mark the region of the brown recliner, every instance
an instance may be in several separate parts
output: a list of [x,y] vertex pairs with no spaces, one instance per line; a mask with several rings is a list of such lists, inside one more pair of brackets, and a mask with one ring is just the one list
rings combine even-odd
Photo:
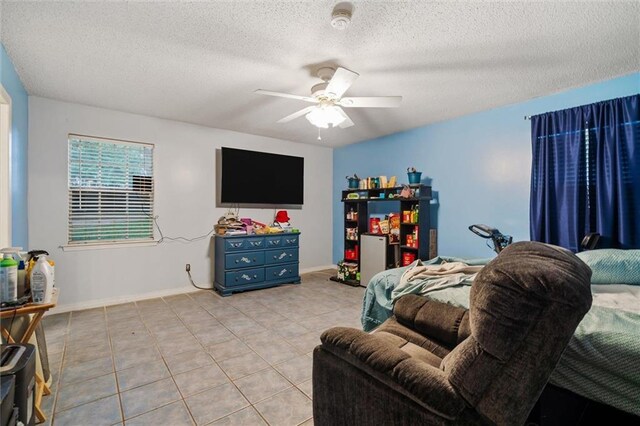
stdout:
[[534,242],[521,242],[509,246],[479,273],[471,289],[469,311],[412,294],[397,300],[392,317],[371,334],[355,329],[337,327],[326,331],[321,337],[322,344],[314,350],[313,375],[313,408],[315,425],[348,425],[483,424],[516,425],[524,423],[577,326],[591,306],[590,268],[573,254],[561,248]]

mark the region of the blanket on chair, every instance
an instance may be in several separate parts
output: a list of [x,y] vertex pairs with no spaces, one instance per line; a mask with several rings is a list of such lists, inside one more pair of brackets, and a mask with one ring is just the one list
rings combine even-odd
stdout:
[[471,285],[477,274],[485,265],[470,265],[461,261],[445,262],[438,264],[431,264],[425,265],[421,260],[417,260],[401,275],[399,283],[392,291],[392,301],[394,302],[399,298],[407,294],[413,294],[424,295],[437,290],[460,285]]

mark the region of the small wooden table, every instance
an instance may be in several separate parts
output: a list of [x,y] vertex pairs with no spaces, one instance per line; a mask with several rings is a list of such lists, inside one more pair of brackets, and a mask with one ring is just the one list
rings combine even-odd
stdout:
[[[0,318],[5,319],[25,315],[29,315],[29,324],[23,335],[19,337],[17,342],[10,334],[10,330],[8,330],[4,327],[1,328],[1,333],[8,343],[13,343],[28,344],[43,316],[48,310],[55,307],[57,303],[58,295],[57,288],[54,288],[51,303],[43,304],[36,304],[30,303],[8,310],[0,311]],[[35,377],[36,381],[35,400],[35,413],[39,423],[44,422],[47,418],[41,408],[42,395],[50,395],[51,391],[40,374],[36,370]]]

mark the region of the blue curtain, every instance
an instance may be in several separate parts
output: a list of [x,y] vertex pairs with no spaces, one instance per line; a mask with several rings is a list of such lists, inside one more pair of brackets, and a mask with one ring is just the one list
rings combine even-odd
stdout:
[[565,247],[576,252],[582,237],[586,234],[588,229],[586,177],[585,173],[586,163],[586,152],[584,148],[585,123],[582,110],[580,107],[538,115],[531,118],[533,159],[531,187],[530,223],[531,240],[545,242]]
[[601,234],[601,247],[631,249],[640,247],[640,95],[636,95],[588,105],[585,112],[589,127],[589,156],[594,159],[590,179],[593,183],[593,192],[591,206],[591,215],[596,224],[593,231]]
[[640,248],[640,94],[560,111],[546,113],[532,117],[532,141],[533,157],[531,186],[530,227],[531,239],[558,245],[577,252],[583,236],[590,232],[601,233],[600,247],[629,248]]

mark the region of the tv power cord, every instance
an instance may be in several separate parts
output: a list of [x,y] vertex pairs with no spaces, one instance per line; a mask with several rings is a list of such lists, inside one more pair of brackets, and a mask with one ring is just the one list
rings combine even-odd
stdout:
[[213,228],[207,233],[196,237],[190,238],[180,236],[176,237],[170,237],[164,236],[159,224],[158,221],[159,216],[154,216],[148,215],[153,221],[160,235],[160,239],[155,241],[159,244],[166,242],[173,242],[190,243],[202,240],[212,235],[215,231],[215,227]]
[[191,273],[191,268],[190,264],[186,264],[186,270],[190,283],[196,288],[203,290],[210,290],[214,288],[212,287],[202,287],[197,285],[192,278]]

